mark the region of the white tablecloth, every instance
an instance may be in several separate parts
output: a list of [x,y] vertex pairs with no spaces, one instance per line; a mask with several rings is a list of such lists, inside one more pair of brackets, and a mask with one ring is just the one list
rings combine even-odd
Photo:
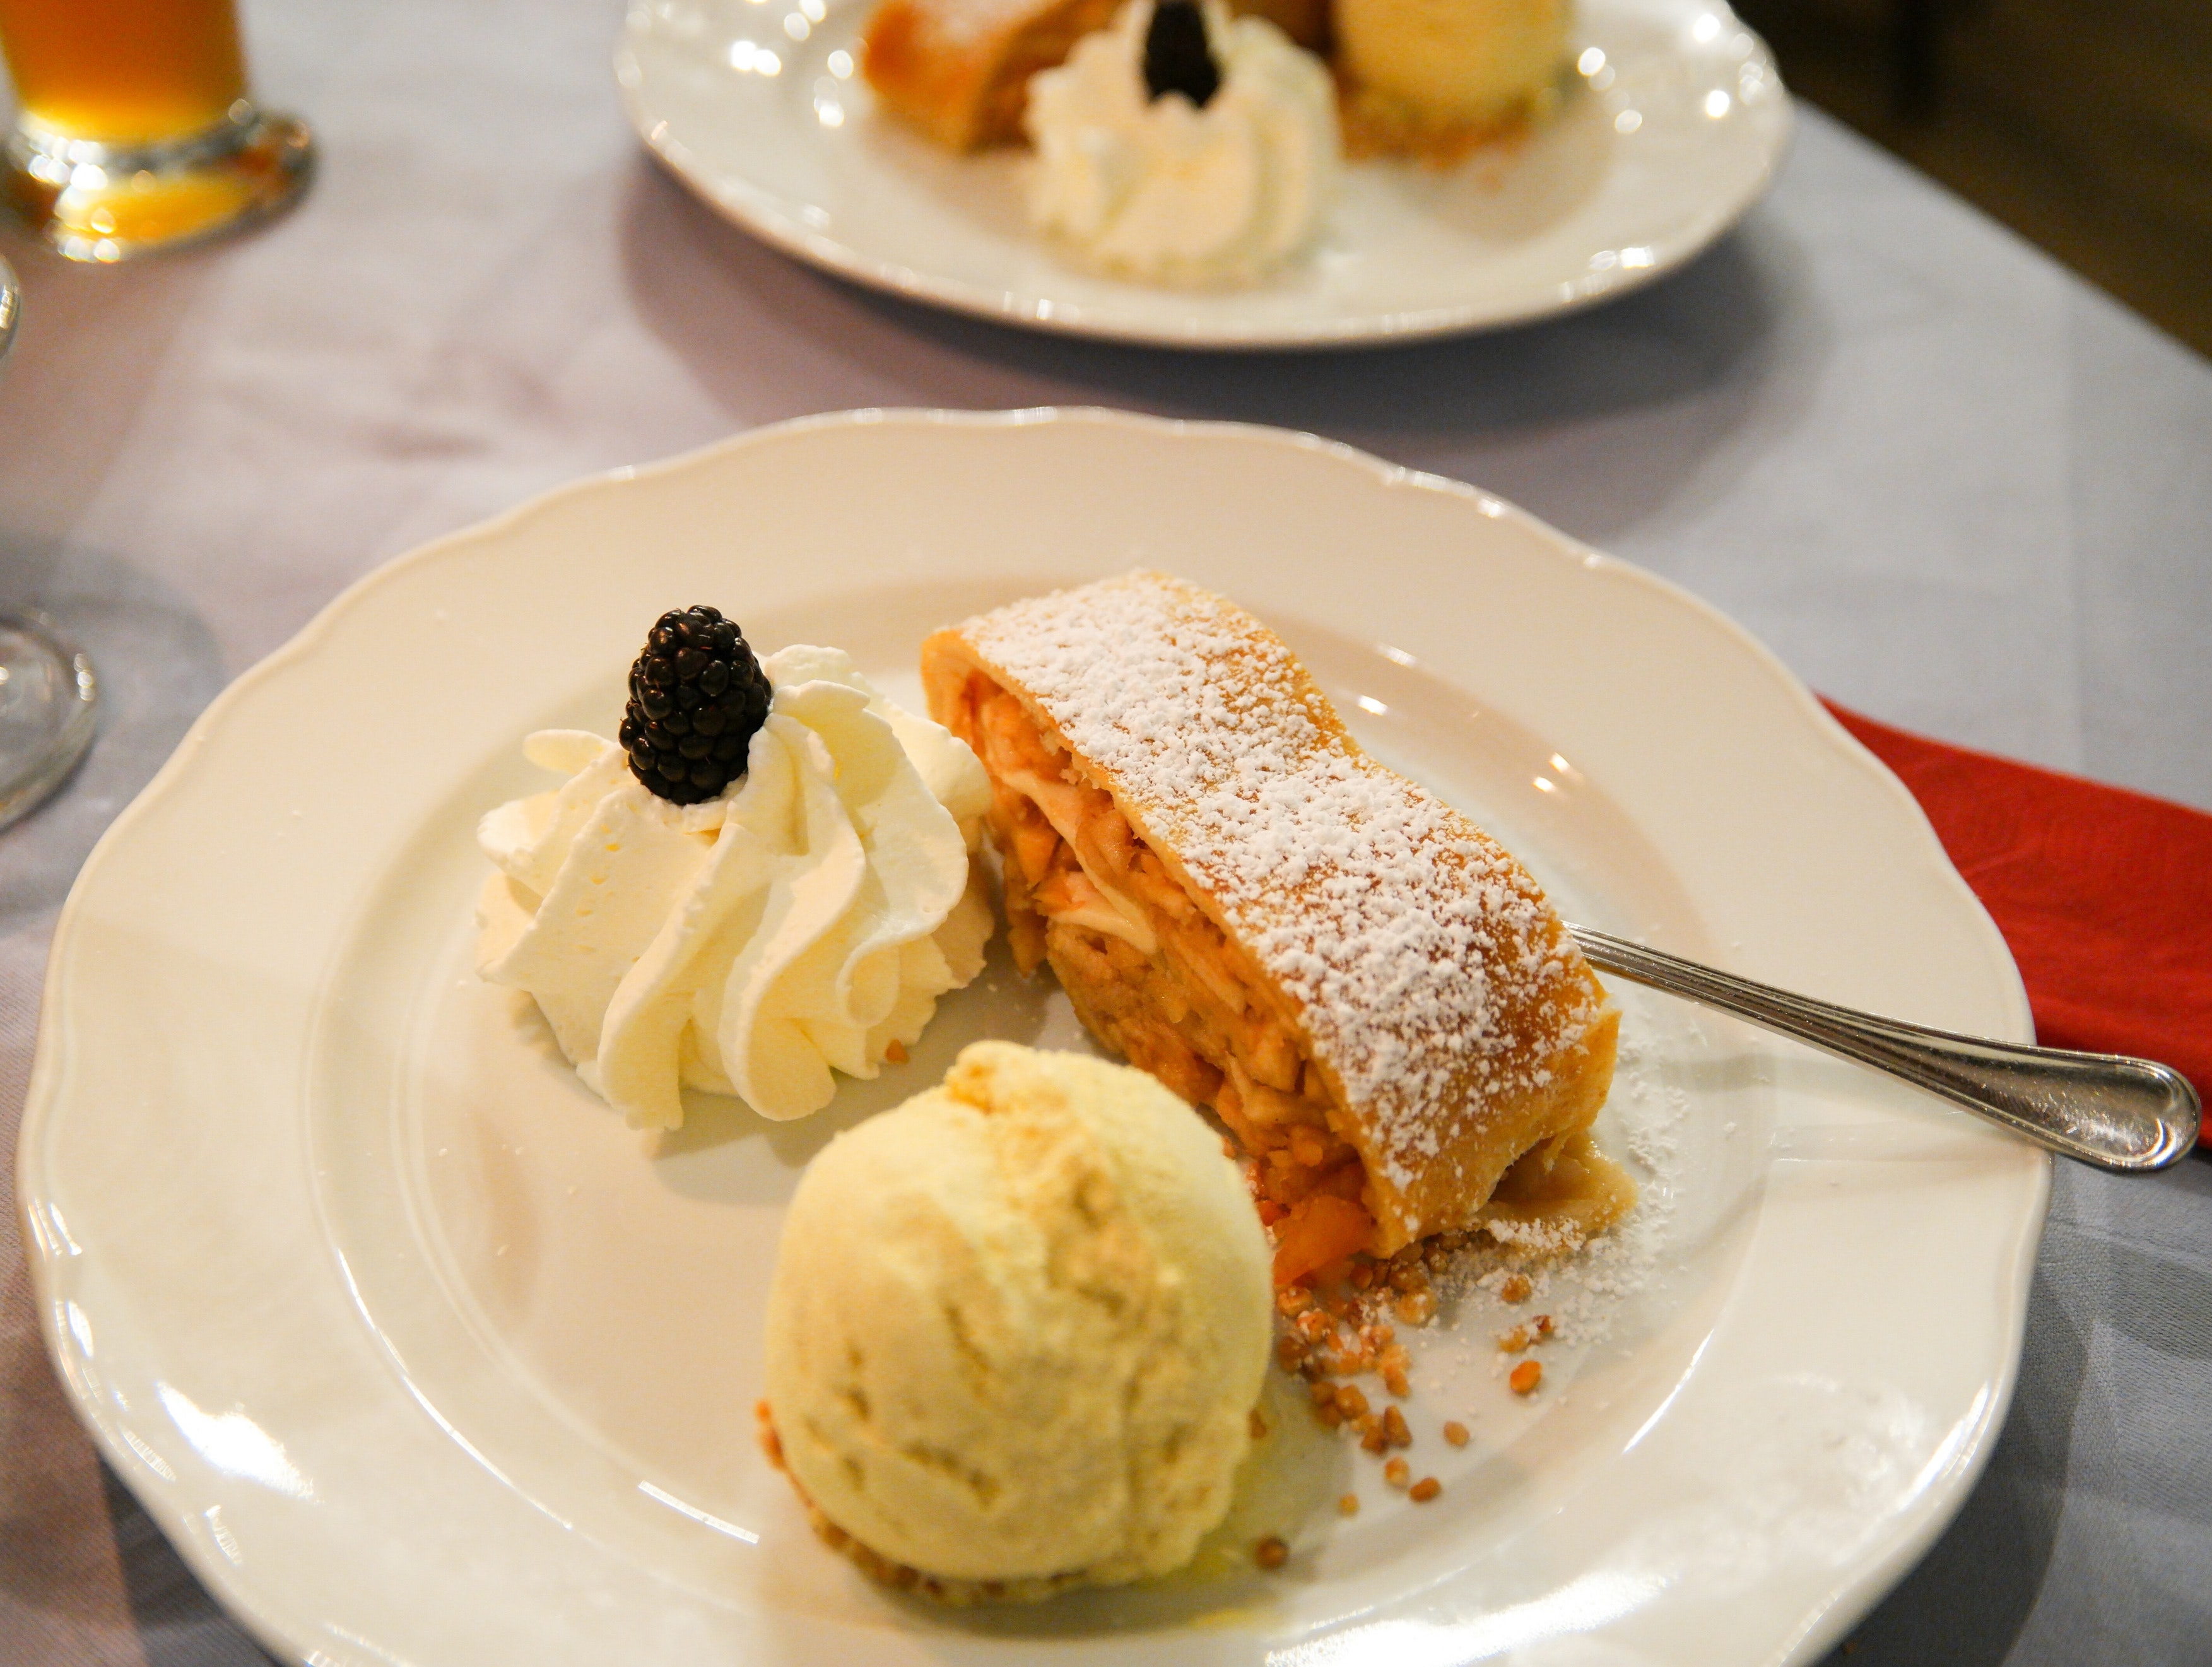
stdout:
[[[1307,428],[1502,493],[1572,533],[1678,580],[1744,621],[1815,687],[1876,717],[2212,807],[2212,369],[1942,192],[1811,112],[1774,197],[1699,263],[1640,295],[1569,320],[1490,338],[1360,353],[1205,357],[1056,341],[932,313],[818,277],[724,227],[655,170],[622,124],[607,68],[618,15],[604,0],[266,1],[246,8],[259,88],[317,123],[324,172],[297,215],[242,240],[121,270],[76,270],[0,233],[28,291],[18,351],[0,378],[0,604],[37,600],[76,629],[98,659],[111,704],[105,734],[65,798],[0,838],[0,1135],[12,1153],[52,914],[88,846],[227,679],[283,642],[344,584],[392,555],[580,473],[655,458],[775,418],[851,406],[1096,404]],[[1989,1473],[1947,1538],[1859,1630],[1852,1663],[2171,1663],[2212,1657],[2212,1165],[2196,1159],[2164,1178],[2122,1183],[2061,1165],[2015,1407]],[[12,1219],[0,1234],[0,1664],[230,1664],[261,1658],[179,1565],[75,1427],[38,1344]]]

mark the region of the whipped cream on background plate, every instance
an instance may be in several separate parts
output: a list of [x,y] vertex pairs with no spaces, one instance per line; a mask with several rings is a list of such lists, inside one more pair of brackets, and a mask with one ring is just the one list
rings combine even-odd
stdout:
[[479,898],[479,970],[486,979],[529,991],[581,1078],[640,1127],[680,1127],[683,1086],[740,1097],[763,1116],[786,1121],[819,1110],[835,1094],[833,1070],[872,1078],[892,1045],[915,1043],[943,994],[968,983],[980,970],[994,921],[972,861],[990,787],[975,755],[942,727],[885,701],[838,650],[795,645],[761,662],[774,692],[766,724],[750,740],[746,774],[719,799],[686,806],[665,801],[637,781],[616,743],[580,730],[538,731],[524,742],[530,761],[569,776],[560,788],[502,805],[482,818],[477,841],[496,867]]
[[1141,278],[1191,283],[1253,279],[1309,243],[1334,197],[1342,165],[1334,94],[1327,69],[1264,19],[1232,17],[1214,0],[1202,5],[1208,44],[1222,82],[1202,109],[1178,91],[1151,98],[1145,75],[1146,40],[1154,10],[1150,0],[1130,0],[1110,27],[1079,40],[1065,64],[1030,78],[1024,125],[1037,150],[1029,178],[1030,220],[1042,229],[1060,235],[1101,265]]

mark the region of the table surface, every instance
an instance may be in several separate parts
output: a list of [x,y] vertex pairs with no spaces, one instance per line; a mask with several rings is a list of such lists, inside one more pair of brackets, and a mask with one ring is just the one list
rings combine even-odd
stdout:
[[[611,0],[270,0],[245,8],[259,88],[318,125],[323,173],[300,212],[254,236],[135,267],[77,270],[0,232],[27,289],[20,343],[0,382],[0,606],[34,601],[73,627],[98,660],[109,703],[106,733],[64,797],[0,837],[0,1151],[12,1155],[53,916],[90,845],[227,680],[284,642],[343,585],[392,556],[577,475],[668,454],[763,422],[843,407],[1094,405],[1304,428],[1499,492],[1572,534],[1679,581],[1743,621],[1814,686],[1873,715],[1948,739],[2212,807],[2212,368],[1942,192],[1809,110],[1773,196],[1694,265],[1636,295],[1569,319],[1487,338],[1358,353],[1206,357],[1050,339],[933,313],[834,282],[761,248],[700,208],[649,162],[620,119],[607,65],[619,15]],[[2162,1664],[2204,1659],[2212,1632],[2212,1164],[2195,1159],[2163,1177],[2124,1182],[2059,1165],[2014,1404],[1986,1475],[1946,1536],[1832,1659],[1870,1664]],[[265,1659],[198,1585],[81,1433],[42,1354],[12,1212],[0,1230],[0,1663],[215,1667]]]

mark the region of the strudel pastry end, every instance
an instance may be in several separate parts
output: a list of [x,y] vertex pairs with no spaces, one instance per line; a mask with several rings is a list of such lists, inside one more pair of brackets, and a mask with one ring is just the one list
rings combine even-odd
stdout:
[[883,105],[954,151],[967,151],[1018,140],[1030,76],[1061,63],[1077,40],[1109,23],[1121,0],[881,0],[863,31],[861,57],[863,74]]
[[1012,605],[930,637],[921,667],[932,715],[974,747],[994,782],[988,823],[1001,853],[1012,943],[1024,971],[1048,959],[1091,1031],[1194,1104],[1211,1106],[1256,1160],[1261,1196],[1276,1208],[1276,1282],[1289,1283],[1358,1250],[1385,1256],[1430,1234],[1492,1224],[1504,1238],[1599,1232],[1633,1202],[1633,1185],[1588,1140],[1613,1070],[1618,1014],[1532,876],[1467,817],[1363,752],[1304,667],[1273,631],[1224,599],[1171,577],[1142,571]]

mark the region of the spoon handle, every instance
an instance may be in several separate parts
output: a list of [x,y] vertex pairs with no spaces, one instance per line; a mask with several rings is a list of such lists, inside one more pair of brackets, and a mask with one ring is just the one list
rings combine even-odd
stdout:
[[2147,1171],[2166,1168],[2190,1151],[2198,1136],[2199,1098],[2189,1080],[2168,1066],[2142,1059],[2029,1047],[1971,1037],[1871,1015],[1784,991],[1578,926],[1569,928],[1592,964],[1638,983],[1698,1002],[1914,1084],[2065,1155],[2110,1171]]

